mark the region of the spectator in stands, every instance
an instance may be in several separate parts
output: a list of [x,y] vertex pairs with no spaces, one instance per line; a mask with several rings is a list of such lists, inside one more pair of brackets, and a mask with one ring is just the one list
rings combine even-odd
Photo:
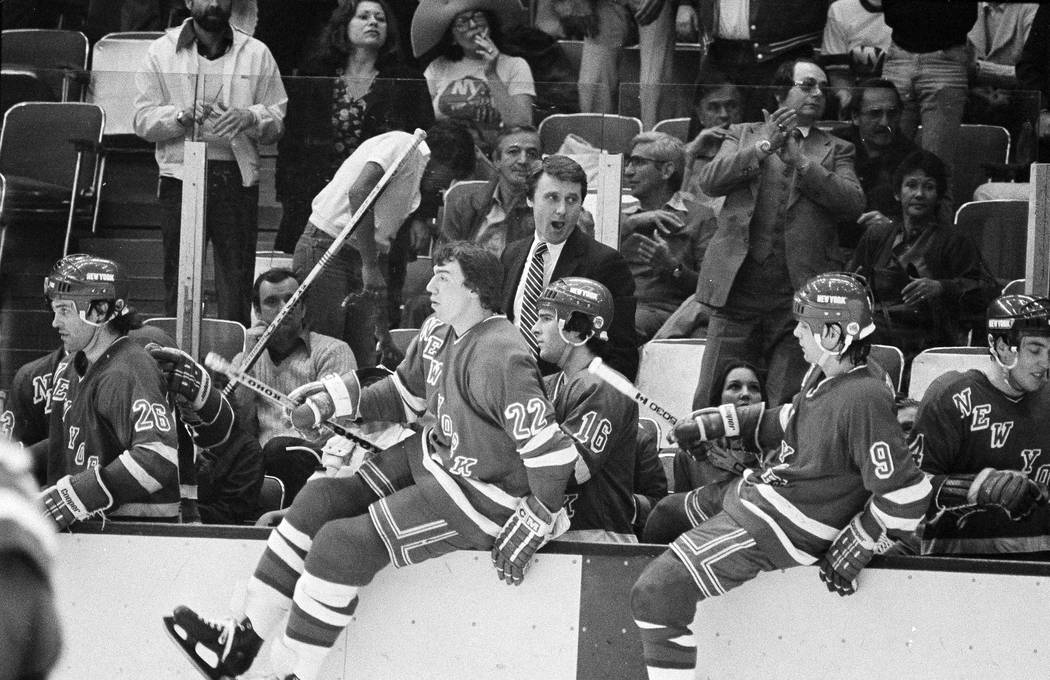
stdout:
[[893,182],[893,175],[902,160],[918,148],[911,139],[901,134],[900,125],[902,102],[894,84],[884,79],[870,79],[858,85],[856,97],[851,108],[852,124],[834,129],[833,134],[853,144],[856,151],[855,169],[866,199],[865,212],[854,222],[841,224],[839,236],[839,243],[851,253],[865,229],[874,224],[887,223],[900,216],[900,206],[897,196],[899,189]]
[[1016,66],[1016,75],[1021,88],[1030,91],[1039,91],[1041,95],[1041,105],[1036,130],[1039,141],[1039,162],[1050,162],[1050,5],[1044,4],[1038,9],[1032,23],[1032,27]]
[[634,493],[639,405],[588,369],[592,362],[603,354],[607,335],[605,330],[613,320],[613,299],[608,289],[595,281],[581,277],[566,277],[553,282],[544,289],[537,303],[538,317],[531,330],[539,349],[539,356],[559,369],[557,373],[544,377],[544,389],[554,408],[554,417],[562,430],[573,438],[581,458],[567,486],[565,506],[571,524],[561,540],[625,543],[637,542],[632,527],[635,505]]
[[947,190],[947,169],[943,161],[932,153],[919,150],[906,157],[893,175],[902,216],[899,222],[881,222],[871,225],[863,235],[847,268],[866,277],[874,295],[877,327],[873,343],[895,345],[901,349],[907,363],[921,350],[931,346],[960,344],[966,315],[981,315],[987,286],[979,253],[973,243],[939,220],[939,207]]
[[640,61],[640,92],[641,118],[645,128],[650,129],[661,117],[661,102],[664,98],[663,86],[671,81],[675,35],[674,31],[675,11],[674,0],[596,0],[590,5],[593,17],[590,23],[592,29],[584,37],[578,80],[581,112],[616,113],[619,109],[619,58],[621,49],[626,45],[633,25],[637,26]]
[[[283,394],[287,394],[297,387],[332,373],[342,374],[358,367],[353,353],[345,341],[312,331],[306,322],[303,304],[298,304],[283,320],[248,373]],[[308,441],[291,425],[285,409],[242,387],[238,387],[232,394],[234,407],[241,429],[257,439],[263,448],[264,471],[281,479],[285,486],[287,499],[293,498],[309,476],[319,467],[323,440]],[[252,304],[259,322],[248,330],[246,346],[252,347],[299,287],[301,281],[291,270],[275,268],[262,273],[255,281],[252,293]],[[233,363],[238,366],[244,358],[244,353],[234,356]]]
[[409,152],[414,142],[412,135],[402,131],[392,131],[364,140],[353,154],[343,162],[333,178],[314,199],[310,219],[296,246],[292,268],[301,280],[308,275],[388,169],[407,151],[408,155],[361,220],[352,237],[320,272],[304,297],[306,321],[312,331],[345,340],[354,352],[358,366],[366,367],[399,361],[402,354],[390,337],[387,298],[388,255],[393,240],[408,216],[419,206],[421,192],[443,189],[461,172],[464,160],[473,163],[473,148],[469,134],[456,123],[438,122],[428,130],[428,140]]
[[447,195],[438,242],[468,240],[480,244],[499,257],[507,244],[531,236],[534,230],[532,211],[527,198],[527,178],[541,157],[540,140],[536,128],[529,126],[504,127],[500,132],[491,158],[498,174],[486,184],[462,188]]
[[[529,175],[528,186],[529,202],[533,210],[534,236],[511,244],[505,249],[501,258],[504,270],[502,310],[519,329],[528,342],[532,343],[531,327],[535,320],[534,302],[542,288],[554,280],[567,276],[582,276],[599,282],[612,292],[614,303],[613,320],[608,330],[609,340],[606,350],[606,362],[630,380],[636,377],[638,365],[638,343],[634,328],[635,307],[634,282],[626,261],[619,252],[595,240],[577,227],[587,186],[586,174],[580,165],[566,156],[550,155]],[[545,374],[553,373],[557,368],[541,359],[540,366]]]
[[276,189],[283,208],[281,224],[275,242],[276,249],[291,253],[308,220],[312,199],[331,179],[342,163],[365,139],[392,130],[412,131],[429,128],[434,118],[421,71],[405,66],[396,25],[387,0],[352,0],[341,5],[332,13],[319,40],[308,53],[299,73],[304,77],[287,80],[289,101],[284,134],[278,145]]
[[961,372],[951,371],[937,378],[923,396],[911,435],[911,449],[923,471],[932,475],[934,493],[922,539],[922,553],[1024,553],[1035,559],[1050,559],[1050,493],[1047,486],[1050,463],[1045,455],[1050,437],[1050,390],[1047,386],[1050,362],[1050,299],[1036,299],[1023,295],[1000,296],[990,305],[987,315],[987,339],[990,358],[984,368]]
[[807,0],[749,0],[747,4],[734,0],[682,0],[679,4],[679,23],[684,18],[698,23],[704,33],[701,42],[708,43],[698,74],[698,84],[730,79],[742,86],[758,86],[745,90],[744,121],[759,121],[767,97],[764,89],[782,64],[810,54],[819,44],[826,17],[824,3]]
[[518,22],[522,7],[514,0],[422,0],[412,20],[412,43],[414,56],[429,62],[424,71],[436,118],[441,119],[452,118],[468,122],[476,132],[476,141],[483,150],[490,150],[499,128],[532,124],[532,105],[535,93],[532,73],[525,59],[504,54],[503,31]]
[[692,115],[689,122],[688,137],[691,141],[686,145],[685,168],[683,172],[682,190],[691,193],[697,201],[711,208],[717,214],[724,202],[724,197],[711,197],[704,195],[699,185],[699,172],[717,153],[728,133],[729,125],[742,123],[742,96],[738,87],[727,81],[697,85]]
[[881,0],[838,0],[829,4],[821,48],[822,58],[833,93],[837,100],[840,117],[848,115],[851,110],[852,89],[859,81],[880,77],[886,53],[891,43],[891,29],[886,25],[882,12]]
[[[683,533],[719,512],[722,498],[728,486],[739,479],[744,469],[758,467],[759,456],[745,448],[745,443],[737,437],[729,438],[723,437],[716,441],[704,442],[693,450],[679,449],[675,454],[673,464],[674,492],[658,503],[651,513],[645,529],[644,542],[669,543]],[[712,394],[708,406],[732,404],[737,408],[765,402],[765,398],[758,371],[754,366],[745,362],[731,362],[716,383],[717,394]]]
[[892,32],[892,41],[883,69],[883,77],[894,83],[903,100],[901,128],[906,136],[913,139],[919,125],[923,127],[921,143],[923,147],[952,165],[955,151],[955,134],[962,119],[968,94],[968,69],[972,58],[966,46],[967,36],[977,17],[977,3],[941,2],[933,0],[882,0],[885,19]]
[[733,124],[716,157],[701,170],[701,188],[710,195],[726,195],[726,201],[718,217],[718,228],[705,253],[696,293],[699,302],[712,309],[707,344],[693,404],[705,405],[714,379],[729,361],[740,358],[767,370],[766,385],[771,405],[785,402],[797,390],[807,366],[791,333],[795,324],[791,311],[792,291],[816,273],[836,269],[837,223],[858,218],[864,205],[864,196],[854,171],[854,146],[815,127],[824,110],[827,80],[821,68],[807,58],[783,63],[772,82],[778,107],[763,123]]
[[277,66],[265,45],[230,26],[231,5],[245,0],[191,1],[192,17],[152,43],[142,71],[136,73],[135,133],[155,144],[160,177],[158,189],[164,250],[165,309],[169,317],[176,312],[182,198],[183,146],[186,140],[203,140],[208,146],[208,193],[205,233],[215,248],[219,316],[250,325],[250,297],[258,224],[259,145],[275,142],[281,135],[287,99]]
[[712,209],[694,202],[691,195],[676,190],[681,186],[685,152],[682,141],[663,132],[646,132],[632,138],[624,172],[624,185],[638,201],[622,210],[620,221],[621,251],[628,263],[635,281],[635,291],[638,302],[635,318],[635,328],[642,342],[649,340],[685,298],[695,290],[704,248],[717,226]]

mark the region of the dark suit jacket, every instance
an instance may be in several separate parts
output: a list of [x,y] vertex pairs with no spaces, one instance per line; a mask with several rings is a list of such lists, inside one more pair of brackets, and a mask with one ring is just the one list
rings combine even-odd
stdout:
[[[778,202],[787,204],[784,228],[785,254],[792,287],[797,290],[813,275],[842,267],[838,252],[837,223],[841,220],[855,220],[865,207],[865,198],[854,170],[854,146],[813,126],[803,145],[803,152],[812,161],[804,173],[799,174],[788,195],[777,197]],[[744,123],[730,126],[731,137],[724,141],[716,157],[700,171],[701,189],[710,196],[726,195],[726,200],[718,217],[718,228],[706,251],[697,286],[699,302],[716,307],[724,306],[736,275],[748,254],[751,220],[754,213],[763,170],[763,163],[783,164],[775,154],[764,160],[754,145],[763,138],[761,123]]]
[[[567,239],[552,274],[552,281],[568,276],[586,277],[604,284],[614,296],[614,318],[608,330],[609,339],[602,353],[603,360],[633,382],[637,374],[639,358],[638,353],[638,340],[633,326],[636,306],[634,281],[626,262],[619,252],[597,241],[577,228]],[[515,292],[525,269],[525,264],[533,239],[527,238],[508,245],[502,256],[504,270],[503,293],[503,310],[513,322]],[[545,375],[554,372],[557,368],[541,361],[541,368]]]

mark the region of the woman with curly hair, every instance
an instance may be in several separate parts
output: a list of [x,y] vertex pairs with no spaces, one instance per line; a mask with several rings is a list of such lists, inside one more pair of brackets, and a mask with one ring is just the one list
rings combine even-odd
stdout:
[[412,132],[417,128],[427,129],[434,121],[422,73],[405,65],[393,12],[385,0],[349,0],[334,10],[314,48],[308,52],[298,73],[300,77],[287,79],[286,88],[289,98],[284,135],[278,146],[276,190],[285,210],[274,247],[291,253],[309,217],[312,199],[331,179],[339,167],[365,139],[392,130]]

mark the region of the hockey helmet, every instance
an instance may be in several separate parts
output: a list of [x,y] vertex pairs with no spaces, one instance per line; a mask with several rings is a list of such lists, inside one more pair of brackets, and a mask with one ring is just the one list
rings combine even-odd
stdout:
[[824,324],[836,323],[840,326],[846,338],[846,347],[855,339],[865,338],[875,330],[872,311],[873,303],[864,279],[858,275],[846,272],[830,272],[814,276],[794,294],[793,310],[796,320],[806,322],[815,334],[819,334]]
[[114,261],[105,258],[84,254],[72,254],[62,258],[56,263],[44,281],[44,296],[48,303],[56,299],[69,300],[73,301],[82,317],[87,314],[92,303],[96,301],[110,301],[111,317],[126,310],[129,281],[121,266]]
[[986,318],[986,327],[989,334],[995,336],[1007,336],[1008,340],[1015,343],[1021,335],[1050,335],[1050,298],[1035,298],[1028,295],[1014,294],[997,297],[988,307]]
[[[603,339],[607,337],[606,330],[611,323],[613,315],[613,305],[611,292],[604,285],[593,280],[581,277],[565,277],[549,284],[542,292],[536,303],[538,308],[549,308],[553,309],[563,329],[578,332],[584,336],[593,334]],[[581,320],[573,321],[573,315],[580,315]]]

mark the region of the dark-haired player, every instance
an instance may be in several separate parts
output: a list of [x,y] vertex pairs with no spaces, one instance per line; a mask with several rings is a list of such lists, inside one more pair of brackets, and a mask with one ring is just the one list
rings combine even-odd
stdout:
[[[536,362],[518,330],[498,311],[503,270],[494,255],[476,245],[453,241],[434,252],[434,274],[427,287],[434,310],[393,375],[362,389],[353,373],[328,376],[297,391],[293,398],[305,400],[291,415],[298,428],[310,427],[332,416],[360,417],[366,420],[411,421],[428,412],[435,423],[364,463],[353,477],[317,479],[305,486],[271,537],[249,584],[244,615],[223,622],[209,621],[180,606],[167,624],[186,652],[209,678],[240,674],[249,668],[264,638],[274,638],[272,663],[278,677],[315,680],[324,658],[356,609],[358,591],[389,563],[399,568],[461,549],[491,549],[498,575],[509,583],[520,584],[532,556],[543,543],[564,531],[568,524],[562,509],[564,490],[578,458],[576,448],[555,422],[553,408],[543,391]],[[218,661],[211,663],[197,651],[201,645],[213,651]]]
[[45,295],[54,313],[53,325],[58,331],[66,356],[55,368],[50,399],[48,485],[42,494],[46,512],[60,529],[104,511],[107,517],[151,521],[179,521],[180,501],[176,423],[167,404],[163,380],[148,352],[126,335],[135,322],[127,300],[129,280],[116,261],[76,253],[60,260],[45,279]]
[[933,475],[934,493],[922,539],[923,553],[1039,553],[1050,557],[1050,509],[1047,505],[1050,471],[1050,390],[1047,385],[1050,368],[1050,299],[1007,294],[996,299],[989,307],[986,320],[989,360],[985,368],[948,373],[936,379],[927,390],[920,405],[909,441],[920,468]]
[[538,345],[540,358],[558,367],[560,371],[544,378],[545,391],[553,404],[558,423],[576,442],[580,457],[573,479],[566,490],[566,510],[572,522],[564,540],[623,542],[637,542],[631,526],[635,515],[634,484],[638,413],[636,403],[586,369],[602,350],[613,313],[613,296],[604,285],[583,277],[565,277],[547,285],[537,301],[537,320],[531,329]]
[[870,299],[862,282],[850,274],[829,273],[813,277],[794,295],[795,336],[810,367],[799,393],[791,403],[766,411],[761,403],[738,408],[731,404],[699,410],[676,425],[675,434],[685,448],[723,436],[739,436],[762,450],[780,443],[760,470],[744,470],[742,479],[726,492],[722,511],[678,537],[668,550],[647,566],[632,590],[630,607],[641,633],[650,678],[693,678],[698,654],[690,629],[698,601],[725,593],[765,571],[816,564],[828,590],[843,595],[855,593],[857,576],[874,554],[889,546],[888,533],[913,532],[926,509],[931,487],[910,456],[894,414],[893,397],[879,370],[866,362],[873,325]]

